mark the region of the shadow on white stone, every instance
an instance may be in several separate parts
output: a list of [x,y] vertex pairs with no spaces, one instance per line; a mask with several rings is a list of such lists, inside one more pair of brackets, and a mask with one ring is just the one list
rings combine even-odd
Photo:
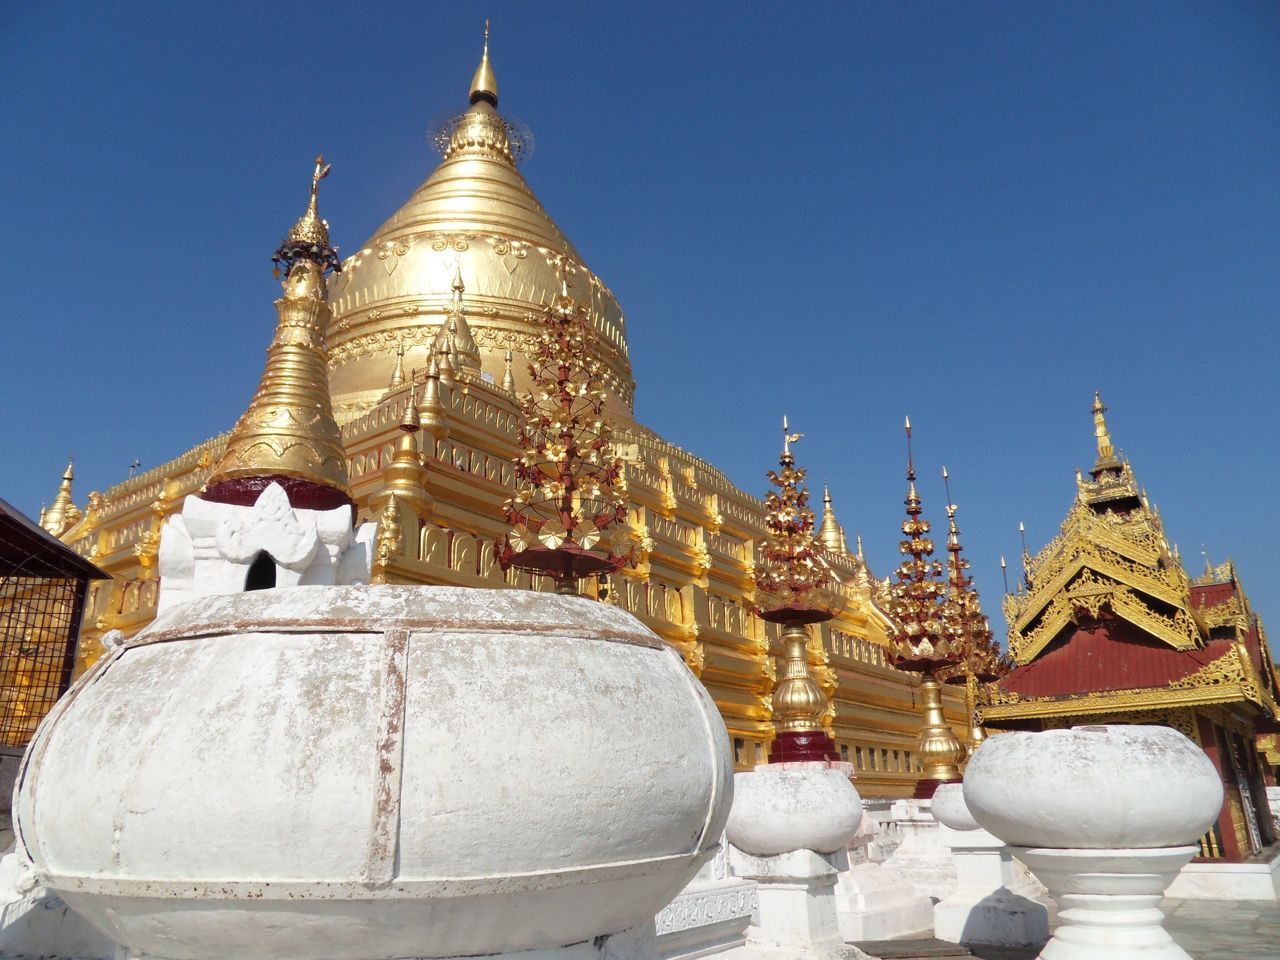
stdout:
[[854,960],[867,955],[845,943],[840,933],[834,892],[838,874],[849,867],[846,845],[861,821],[862,805],[843,765],[813,762],[764,765],[735,777],[735,799],[726,828],[731,845],[729,863],[732,874],[757,883],[758,909],[748,932],[747,949],[755,956],[788,960]]
[[891,807],[892,829],[902,840],[884,862],[900,874],[918,894],[936,901],[948,896],[956,887],[956,871],[951,852],[940,843],[937,820],[932,816],[930,799],[911,799],[894,800]]
[[892,867],[870,861],[867,850],[878,832],[876,822],[864,812],[859,828],[848,844],[849,867],[839,873],[835,889],[839,928],[844,941],[886,940],[928,934],[933,926],[933,906],[929,898],[919,895]]
[[957,873],[957,889],[934,907],[934,930],[937,938],[955,943],[1012,947],[1040,946],[1049,938],[1048,910],[1044,904],[1017,893],[1012,889],[1018,881],[1009,848],[1000,840],[978,826],[965,805],[962,784],[940,785],[933,798],[932,810],[939,823],[939,841],[952,851]]

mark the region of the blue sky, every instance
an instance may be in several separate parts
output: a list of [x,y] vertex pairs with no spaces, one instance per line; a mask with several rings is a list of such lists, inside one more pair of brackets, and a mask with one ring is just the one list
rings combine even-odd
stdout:
[[282,7],[257,4],[7,4],[0,8],[0,217],[9,249],[4,277],[0,495],[33,514],[53,495],[68,453],[76,453],[78,498],[123,478],[135,457],[150,468],[231,425],[253,392],[274,321],[270,252],[302,207],[311,158],[321,150],[334,165],[321,205],[340,247],[354,251],[438,162],[424,137],[431,119],[461,111],[487,15],[504,112],[530,124],[538,149],[523,169],[534,190],[626,310],[641,421],[762,494],[784,411],[807,436],[796,450],[816,487],[827,478],[849,538],[861,531],[874,572],[894,567],[904,490],[902,415],[911,414],[927,516],[942,521],[941,464],[949,466],[965,543],[990,612],[997,613],[1000,553],[1016,561],[1020,519],[1035,550],[1053,535],[1074,494],[1073,468],[1093,462],[1091,392],[1102,390],[1112,428],[1192,570],[1233,555],[1256,608],[1280,631],[1276,309],[1279,302],[1280,6],[1264,3],[892,3],[844,5],[376,4]]

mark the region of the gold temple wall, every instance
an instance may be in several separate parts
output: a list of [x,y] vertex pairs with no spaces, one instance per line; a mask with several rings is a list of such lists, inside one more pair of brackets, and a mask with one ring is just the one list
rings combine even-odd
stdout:
[[[777,629],[751,615],[746,601],[753,587],[754,543],[764,532],[761,503],[736,488],[708,464],[638,428],[617,434],[630,503],[628,520],[640,546],[636,566],[608,579],[606,602],[624,607],[680,651],[716,701],[734,743],[740,769],[765,758],[772,737],[771,698],[776,668],[768,644]],[[450,435],[437,443],[427,431],[416,434],[430,477],[426,488],[435,502],[431,518],[404,527],[403,547],[384,573],[389,582],[530,587],[528,577],[497,568],[492,544],[505,531],[501,508],[513,484],[511,463],[520,416],[514,395],[484,382],[461,383],[441,393],[448,412]],[[870,601],[874,583],[856,558],[832,556],[831,564],[846,584],[846,608],[833,622],[812,629],[811,658],[816,677],[832,698],[831,732],[838,746],[858,768],[859,787],[866,796],[909,796],[918,774],[909,760],[920,723],[910,678],[886,665],[884,619]],[[101,634],[113,628],[132,635],[153,619],[158,589],[157,554],[161,524],[204,485],[226,441],[226,435],[207,441],[173,461],[114,488],[92,502],[84,520],[66,536],[74,548],[114,577],[91,587],[77,668],[81,672],[101,655]],[[383,475],[401,435],[398,427],[409,392],[406,386],[342,428],[360,522],[378,519],[369,501],[386,488]],[[962,736],[965,728],[962,697],[948,691],[947,715]],[[596,596],[599,586],[592,580],[585,591]]]

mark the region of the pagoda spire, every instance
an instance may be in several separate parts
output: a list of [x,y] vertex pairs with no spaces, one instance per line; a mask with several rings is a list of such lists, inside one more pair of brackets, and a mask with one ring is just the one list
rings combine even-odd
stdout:
[[391,462],[382,474],[386,487],[371,499],[371,507],[381,514],[386,508],[388,499],[394,499],[398,506],[409,509],[419,520],[428,520],[435,502],[427,490],[429,476],[419,451],[417,437],[422,425],[416,387],[411,387],[399,425],[401,436]]
[[1105,418],[1106,406],[1101,402],[1100,391],[1095,391],[1092,408],[1098,453],[1098,457],[1095,470],[1105,465],[1109,467],[1117,464],[1117,459]]
[[934,544],[929,536],[930,524],[923,517],[922,501],[916,487],[909,417],[905,421],[908,454],[906,516],[901,528],[905,538],[899,544],[904,559],[896,571],[897,581],[891,588],[889,611],[896,624],[889,638],[890,663],[900,670],[921,673],[920,693],[924,722],[917,741],[917,756],[924,770],[916,786],[916,798],[929,798],[940,783],[960,781],[959,765],[966,753],[943,716],[939,672],[946,672],[962,660],[960,648],[947,624],[947,586],[942,577],[941,563],[933,558]]
[[42,511],[40,526],[55,537],[59,537],[78,522],[81,518],[81,513],[74,503],[72,495],[72,484],[74,477],[74,459],[70,458],[61,479],[58,491],[50,507]]
[[485,22],[484,41],[482,59],[473,76],[469,96],[470,103],[474,104],[483,100],[496,108],[498,102],[498,87],[495,75],[490,62],[489,49],[490,22],[487,18]]
[[511,350],[507,349],[505,353],[504,364],[504,373],[501,385],[504,390],[515,393],[515,381],[513,371],[513,355]]
[[275,302],[278,317],[275,335],[268,349],[266,367],[254,397],[237,424],[202,496],[210,501],[250,505],[273,482],[281,484],[295,508],[326,509],[352,504],[344,448],[331,406],[324,332],[331,318],[325,273],[340,266],[335,248],[330,245],[327,225],[317,214],[318,183],[331,169],[317,156],[307,211],[295,224],[273,257],[279,271],[284,267],[283,296]]
[[758,558],[753,574],[756,587],[755,605],[762,620],[780,625],[781,671],[771,699],[776,735],[769,754],[770,763],[838,760],[835,744],[822,725],[830,704],[810,666],[808,625],[829,620],[837,597],[831,588],[832,580],[814,535],[815,517],[808,505],[808,491],[804,483],[806,470],[797,467],[791,448],[804,434],[792,433],[786,416],[783,420],[783,447],[778,469],[767,474],[774,488],[765,497],[765,524],[769,534],[758,550]]
[[829,492],[829,487],[824,482],[823,509],[823,515],[818,537],[823,546],[834,553],[839,554],[845,553],[842,531],[836,519],[832,506],[832,499]]
[[452,295],[450,304],[445,307],[445,320],[433,341],[433,350],[437,353],[449,352],[452,372],[468,371],[478,376],[481,366],[480,353],[465,316],[463,297],[465,290],[460,263],[455,263],[455,273],[451,285]]
[[404,349],[403,340],[397,342],[396,357],[396,361],[388,388],[388,393],[393,392],[405,383],[404,365],[403,361],[405,352]]
[[440,397],[440,380],[439,367],[436,359],[433,355],[428,369],[423,397],[421,423],[432,435],[436,442],[447,439],[450,431],[446,409]]

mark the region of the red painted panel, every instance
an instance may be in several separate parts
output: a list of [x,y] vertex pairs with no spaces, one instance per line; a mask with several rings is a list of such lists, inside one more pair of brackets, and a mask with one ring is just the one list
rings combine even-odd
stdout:
[[1081,625],[1049,645],[1035,661],[1015,669],[1001,684],[1006,689],[1023,696],[1064,696],[1102,691],[1165,686],[1172,681],[1185,677],[1230,650],[1230,640],[1214,640],[1200,650],[1176,651],[1124,620],[1106,615],[1100,620],[1083,620]]

